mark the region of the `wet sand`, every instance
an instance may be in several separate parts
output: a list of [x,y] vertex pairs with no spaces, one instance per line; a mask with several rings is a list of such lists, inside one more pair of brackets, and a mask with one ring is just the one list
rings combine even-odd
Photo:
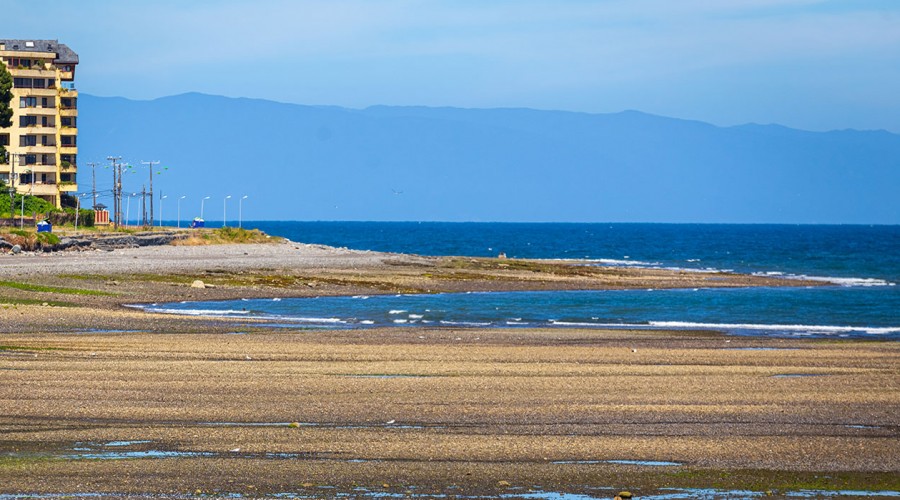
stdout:
[[[310,248],[323,254],[320,260],[298,248],[220,247],[217,254],[247,259],[236,267],[210,250],[162,252],[165,267],[144,266],[143,250],[96,253],[107,265],[90,260],[88,254],[58,257],[72,265],[40,270],[0,256],[2,280],[61,287],[39,291],[0,286],[0,404],[0,493],[11,493],[224,494],[260,495],[286,493],[309,497],[387,493],[410,496],[526,494],[530,490],[582,493],[604,498],[620,488],[646,494],[667,487],[747,488],[755,491],[813,489],[900,490],[900,347],[897,343],[728,337],[717,333],[578,330],[391,329],[334,331],[235,326],[224,321],[148,314],[120,306],[135,301],[386,292],[402,289],[514,289],[518,286],[592,287],[678,283],[761,284],[753,278],[736,276],[686,276],[674,273],[532,267],[491,259],[459,261]],[[216,288],[190,288],[196,278]],[[111,295],[73,293],[73,288]],[[38,262],[51,257],[25,256]]]

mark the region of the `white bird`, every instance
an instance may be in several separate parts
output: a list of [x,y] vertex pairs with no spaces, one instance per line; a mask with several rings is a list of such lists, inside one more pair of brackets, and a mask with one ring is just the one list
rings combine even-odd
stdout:
[[229,451],[235,453],[240,452],[240,448],[236,448]]
[[395,419],[394,421],[393,419],[388,421],[387,420],[386,425],[390,425],[395,423]]

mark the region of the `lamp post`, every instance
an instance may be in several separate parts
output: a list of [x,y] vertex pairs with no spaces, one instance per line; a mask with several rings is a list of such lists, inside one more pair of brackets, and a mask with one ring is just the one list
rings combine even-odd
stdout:
[[227,203],[227,199],[229,199],[233,196],[227,194],[223,200],[223,219],[222,228],[226,227],[226,219],[227,221],[226,215]]
[[201,204],[200,219],[203,220],[204,204],[204,203],[206,199],[210,199],[210,195],[205,197],[201,199]]
[[249,198],[247,197],[249,196],[245,195],[243,197],[239,199],[239,228],[242,228],[242,204],[243,200]]
[[167,198],[167,195],[161,195],[160,198],[159,219],[159,227],[162,227],[163,223],[163,200]]
[[[20,225],[20,229],[24,229],[24,206],[25,198],[24,193],[21,198],[21,202]],[[33,169],[25,169],[25,172],[29,172],[32,175],[31,194],[33,194]],[[11,211],[15,209],[12,206]]]
[[77,232],[78,226],[78,220],[80,212],[80,201],[83,197],[87,195],[89,193],[83,193],[80,195],[76,196],[76,207],[75,228],[75,232]]
[[130,217],[130,200],[134,197],[135,197],[137,193],[131,193],[128,198],[126,205],[126,212],[125,225],[128,226],[128,222]]
[[177,199],[177,227],[180,228],[180,204],[181,200],[185,199],[187,195],[184,195]]

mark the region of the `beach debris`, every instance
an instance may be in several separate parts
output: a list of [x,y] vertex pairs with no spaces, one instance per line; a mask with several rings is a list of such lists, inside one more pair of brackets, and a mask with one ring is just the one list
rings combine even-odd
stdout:
[[393,419],[388,421],[387,420],[386,425],[391,425],[395,423],[396,421]]
[[511,486],[511,483],[507,481],[503,480],[501,480],[496,484],[500,487],[507,487]]
[[19,245],[13,245],[11,249],[11,253],[13,254],[17,254],[21,253],[22,249],[23,248]]
[[497,258],[501,260],[507,259],[507,256],[505,252],[500,252]]
[[615,498],[614,500],[623,500],[632,499],[633,497],[632,493],[628,491],[621,491]]
[[120,285],[120,282],[115,280],[112,280],[105,282],[106,285],[111,286],[116,286]]
[[242,449],[238,448],[233,448],[235,449],[231,449],[230,452],[235,453],[241,452],[239,451]]
[[298,428],[300,427],[300,423],[298,422],[292,422],[288,424],[289,429],[290,428]]
[[252,357],[248,355],[246,355],[245,358],[245,360],[252,360]]
[[191,283],[190,287],[193,288],[206,288],[206,284],[201,280],[195,280]]
[[636,353],[638,351],[634,348],[632,348],[631,351],[632,353]]

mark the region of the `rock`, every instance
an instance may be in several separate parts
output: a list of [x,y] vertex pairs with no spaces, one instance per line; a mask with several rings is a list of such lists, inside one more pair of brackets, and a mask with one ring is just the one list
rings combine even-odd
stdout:
[[190,287],[193,288],[206,288],[206,287],[205,283],[201,280],[195,280],[191,283]]
[[109,286],[117,286],[121,283],[120,282],[115,280],[110,280],[112,281],[107,281],[105,284]]
[[618,494],[618,497],[624,500],[629,499],[633,497],[632,493],[628,491],[623,491]]
[[290,428],[299,428],[300,426],[301,425],[297,422],[292,422],[287,426]]
[[505,252],[500,252],[497,258],[502,260],[507,259],[507,254],[506,256]]
[[212,284],[204,284],[205,288],[216,288],[216,285]]
[[13,245],[11,248],[11,253],[13,254],[17,254],[21,253],[22,249],[20,245]]
[[508,481],[502,480],[497,483],[499,487],[508,487],[511,485]]

